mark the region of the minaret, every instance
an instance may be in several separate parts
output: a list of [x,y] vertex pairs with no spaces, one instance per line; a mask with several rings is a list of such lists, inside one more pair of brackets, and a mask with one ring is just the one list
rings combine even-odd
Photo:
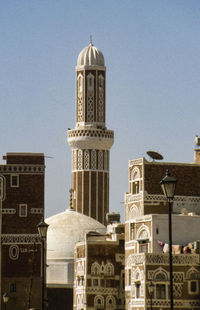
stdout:
[[76,211],[92,217],[105,225],[106,221],[106,215],[109,211],[109,151],[114,141],[114,132],[111,130],[107,130],[105,121],[106,117],[106,106],[105,102],[106,86],[106,68],[104,65],[104,58],[102,53],[91,43],[81,51],[78,57],[76,71],[76,127],[72,130],[68,130],[68,142],[72,150],[72,175],[73,207]]

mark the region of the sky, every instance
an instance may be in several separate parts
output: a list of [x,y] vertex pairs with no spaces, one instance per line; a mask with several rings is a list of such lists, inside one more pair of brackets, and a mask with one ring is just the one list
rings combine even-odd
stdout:
[[[67,128],[75,128],[75,67],[79,53],[89,42],[92,34],[94,44],[103,53],[107,69],[106,108],[107,128],[115,131],[115,142],[110,155],[110,212],[120,212],[123,220],[124,210],[124,193],[128,191],[128,160],[144,157],[149,160],[147,150],[155,150],[162,154],[165,161],[182,162],[193,162],[194,140],[196,134],[200,134],[200,4],[200,0],[108,0],[58,0],[0,0],[0,153],[1,157],[8,152],[44,152],[46,157],[45,201],[46,217],[63,211],[69,206],[69,190],[71,186],[71,150],[67,143]],[[5,162],[0,159],[0,165]]]

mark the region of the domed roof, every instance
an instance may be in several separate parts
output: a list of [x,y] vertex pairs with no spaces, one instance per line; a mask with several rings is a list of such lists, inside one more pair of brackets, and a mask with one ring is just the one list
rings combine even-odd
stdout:
[[104,57],[100,50],[95,47],[91,42],[89,45],[90,46],[85,47],[80,53],[78,57],[77,64],[77,66],[86,66],[84,65],[93,66],[104,66]]
[[105,232],[105,226],[99,222],[92,218],[77,212],[72,209],[68,209],[63,212],[50,217],[45,220],[49,227],[47,233],[47,259],[74,259],[74,248],[76,243],[84,239],[85,232],[93,230],[101,232]]

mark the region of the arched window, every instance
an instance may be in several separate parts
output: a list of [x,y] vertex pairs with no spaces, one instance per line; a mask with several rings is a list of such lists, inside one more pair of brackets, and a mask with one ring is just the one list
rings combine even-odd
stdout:
[[94,305],[95,309],[103,309],[104,307],[104,300],[103,296],[99,295],[97,295],[96,297],[95,295],[94,301]]
[[138,235],[137,238],[139,246],[139,253],[148,253],[149,251],[149,230],[147,226],[146,225],[142,225],[138,231]]
[[93,74],[89,73],[87,76],[87,88],[89,91],[93,91],[94,87],[94,78]]
[[110,276],[114,275],[114,267],[112,263],[107,263],[105,267],[105,274],[108,276]]
[[104,87],[104,78],[102,74],[100,74],[99,77],[99,87],[100,89]]
[[91,267],[91,275],[95,275],[95,276],[100,274],[100,265],[96,262],[94,262]]
[[116,304],[116,302],[114,296],[110,295],[111,296],[107,296],[106,299],[106,307],[109,308],[115,308]]
[[168,276],[166,272],[164,270],[160,270],[156,272],[155,271],[154,278],[154,282],[158,282],[154,284],[156,289],[155,292],[157,300],[158,299],[166,299],[166,284],[168,280]]
[[80,74],[79,74],[77,79],[78,81],[78,92],[81,93],[83,89],[83,76]]
[[140,298],[140,291],[141,287],[140,274],[139,272],[136,272],[135,279],[135,296],[136,298]]
[[135,167],[134,167],[131,173],[130,182],[130,192],[133,194],[137,194],[139,193],[141,189],[139,188],[141,187],[140,184],[140,173],[139,168]]

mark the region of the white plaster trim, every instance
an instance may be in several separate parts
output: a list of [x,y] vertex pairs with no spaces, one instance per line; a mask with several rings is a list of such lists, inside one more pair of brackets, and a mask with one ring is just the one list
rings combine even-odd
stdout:
[[[44,174],[45,166],[43,165],[31,165],[25,164],[27,165],[19,164],[11,164],[7,165],[7,164],[5,165],[0,165],[0,173],[2,173],[4,175],[11,174],[9,175],[26,174]],[[13,185],[12,187],[14,187]]]
[[3,209],[2,210],[2,214],[8,214],[6,215],[11,214],[16,214],[16,209],[12,208],[5,208]]
[[[28,213],[28,205],[26,204],[19,204],[19,217],[27,217]],[[25,211],[25,215],[22,214],[22,209],[23,207]]]
[[2,243],[3,244],[32,244],[34,243],[39,244],[41,243],[41,239],[39,235],[40,234],[2,234],[2,239],[1,237]]

